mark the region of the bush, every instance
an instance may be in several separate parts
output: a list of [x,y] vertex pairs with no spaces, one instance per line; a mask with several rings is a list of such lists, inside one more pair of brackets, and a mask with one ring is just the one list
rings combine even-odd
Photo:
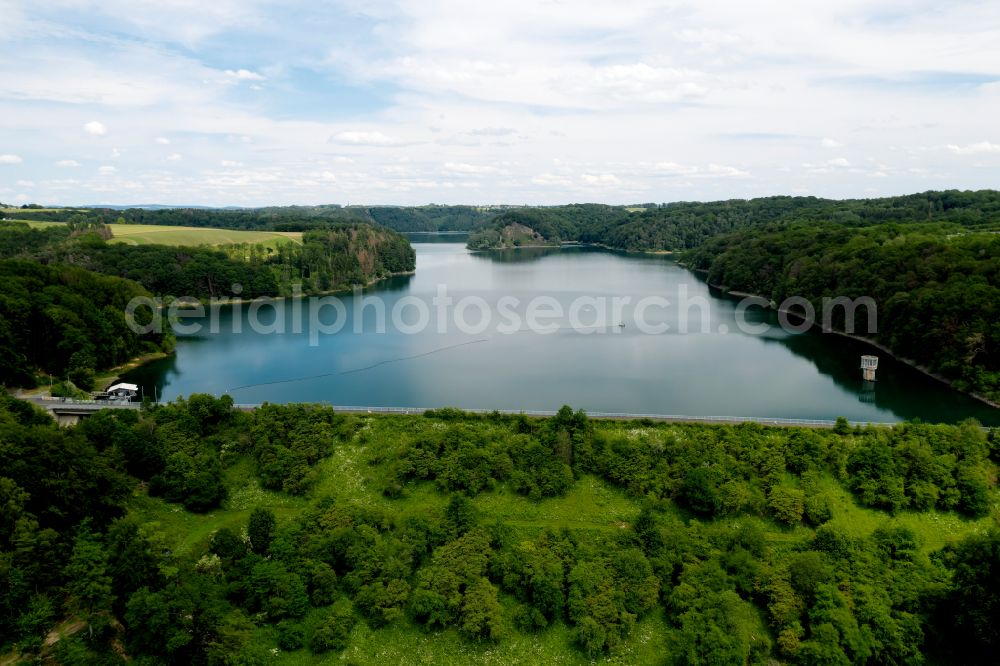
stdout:
[[347,644],[350,633],[354,626],[355,620],[351,603],[343,599],[333,606],[331,610],[314,630],[309,643],[310,649],[316,653],[320,653],[332,650],[342,650]]
[[95,377],[94,369],[87,367],[77,366],[71,369],[67,373],[68,379],[82,391],[88,391],[92,390]]
[[689,471],[685,476],[680,491],[679,499],[688,509],[700,515],[708,517],[714,516],[720,507],[720,501],[718,493],[718,484],[714,470],[709,467],[702,466]]
[[278,638],[278,645],[282,650],[289,651],[293,651],[302,647],[305,643],[305,631],[300,623],[284,620],[277,624]]
[[77,387],[75,383],[69,379],[66,379],[53,384],[51,388],[51,395],[54,397],[62,397],[76,399],[87,399],[89,395]]
[[776,519],[789,525],[794,525],[801,521],[805,506],[805,496],[803,491],[790,485],[780,484],[771,489],[768,500],[768,505]]
[[805,516],[809,523],[814,526],[820,525],[828,521],[832,518],[832,511],[829,499],[825,494],[808,496],[805,500]]

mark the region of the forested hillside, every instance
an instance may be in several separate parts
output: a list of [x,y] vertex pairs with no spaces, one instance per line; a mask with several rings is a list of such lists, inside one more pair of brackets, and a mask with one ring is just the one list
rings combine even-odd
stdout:
[[[627,663],[812,664],[993,663],[999,633],[993,618],[1000,599],[1000,533],[996,525],[996,438],[971,425],[816,430],[591,421],[566,407],[553,419],[468,415],[452,410],[398,417],[340,415],[323,406],[265,406],[252,413],[233,411],[231,400],[201,396],[145,411],[107,411],[63,430],[25,404],[0,395],[0,649],[66,664],[119,662],[217,664],[309,663],[320,654],[352,663]],[[57,626],[63,637],[44,637]]]
[[212,248],[151,245],[134,246],[110,243],[98,231],[108,229],[90,217],[88,223],[73,222],[71,228],[50,227],[43,230],[30,229],[22,223],[0,221],[0,256],[25,258],[45,263],[73,264],[99,273],[134,279],[156,295],[205,299],[234,295],[233,284],[240,284],[242,298],[292,294],[292,285],[299,284],[304,294],[313,294],[367,284],[394,274],[409,272],[414,269],[415,255],[407,240],[394,232],[364,224],[345,224],[322,227],[305,232],[301,243],[279,243],[276,247],[252,244],[221,246]]
[[107,227],[95,220],[76,218],[65,225],[33,229],[20,222],[0,222],[0,374],[0,385],[35,387],[38,371],[73,384],[67,388],[56,387],[67,394],[92,388],[95,372],[116,366],[145,353],[172,350],[172,335],[137,335],[127,326],[124,313],[128,301],[137,296],[185,297],[190,298],[291,296],[295,284],[307,295],[366,285],[394,274],[413,271],[416,257],[407,239],[393,232],[364,224],[336,225],[303,233],[303,243],[281,243],[274,247],[245,244],[216,248],[149,245],[132,246],[108,243]]
[[[1000,401],[1000,234],[984,232],[967,233],[949,226],[888,223],[861,228],[848,228],[832,223],[805,223],[786,227],[772,226],[762,229],[746,230],[711,240],[685,256],[691,267],[707,271],[709,281],[726,289],[759,294],[779,303],[790,295],[809,298],[818,313],[822,312],[822,297],[873,297],[878,307],[878,333],[873,337],[896,353],[954,381],[956,387]],[[867,315],[862,308],[858,322],[859,334],[867,333]],[[842,319],[830,323],[843,331]]]
[[677,251],[693,248],[717,235],[760,226],[798,222],[829,222],[852,228],[888,223],[948,223],[967,230],[1000,231],[1000,192],[990,190],[973,192],[954,190],[875,199],[839,200],[784,196],[712,202],[682,202],[632,209],[591,204],[520,209],[497,217],[490,229],[470,238],[469,246],[475,250],[494,246],[495,231],[514,221],[536,230],[547,240],[593,243],[623,250],[662,250]]
[[[995,402],[1000,401],[1000,219],[1000,191],[945,191],[879,199],[834,201],[805,197],[781,197],[705,203],[679,203],[629,212],[619,208],[588,206],[555,207],[511,212],[498,217],[494,227],[469,237],[470,249],[517,247],[502,231],[515,222],[528,230],[518,236],[542,245],[549,240],[593,243],[626,250],[687,250],[682,259],[690,267],[707,272],[710,283],[734,291],[762,295],[778,304],[790,296],[806,297],[821,314],[823,297],[873,297],[878,308],[876,341],[954,383],[961,390],[974,392]],[[843,309],[831,323],[835,330],[844,331]],[[862,309],[857,332],[867,333],[866,311]]]
[[364,222],[377,224],[396,231],[465,231],[484,227],[497,213],[489,208],[470,206],[442,206],[436,205],[405,207],[387,206],[356,206],[323,205],[319,206],[293,206],[238,209],[188,208],[114,208],[17,208],[4,211],[4,218],[43,221],[65,221],[80,215],[97,220],[104,224],[140,224],[247,229],[265,229],[281,231],[302,231],[331,224]]
[[401,232],[468,231],[478,229],[487,225],[497,213],[495,209],[481,207],[465,206],[432,206],[404,207],[378,206],[367,207],[367,213],[374,222],[393,230]]
[[[563,241],[603,243],[600,237],[607,230],[626,223],[634,214],[622,207],[593,204],[573,204],[564,206],[525,208],[508,211],[496,217],[490,227],[470,236],[467,247],[474,250],[511,248],[526,244],[557,244]],[[519,239],[509,232],[510,228],[526,228],[536,233],[534,238],[527,234],[531,242],[514,242]]]
[[134,297],[149,296],[149,292],[133,281],[95,274],[77,267],[62,265],[47,266],[27,261],[0,260],[0,386],[34,386],[36,371],[69,379],[81,388],[90,390],[95,371],[113,367],[141,354],[172,349],[173,338],[167,325],[165,333],[137,334],[127,325],[124,314],[127,303]]

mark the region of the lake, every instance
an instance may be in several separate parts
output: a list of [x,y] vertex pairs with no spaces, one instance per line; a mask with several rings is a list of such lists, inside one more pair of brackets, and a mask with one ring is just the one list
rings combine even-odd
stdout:
[[[261,306],[254,320],[286,332],[252,331],[248,305],[222,307],[218,313],[218,332],[179,333],[176,354],[132,371],[125,376],[162,400],[198,392],[231,395],[237,403],[323,401],[338,405],[550,410],[565,404],[593,411],[704,416],[738,416],[827,419],[844,416],[852,420],[878,422],[914,419],[953,422],[972,416],[989,425],[1000,424],[999,412],[852,340],[814,332],[792,334],[778,328],[774,313],[750,307],[745,321],[770,327],[763,335],[740,331],[736,300],[713,292],[701,279],[665,256],[623,254],[589,247],[533,248],[491,253],[468,253],[462,236],[413,236],[418,261],[415,275],[388,279],[358,294],[338,294],[343,311],[308,300],[279,302],[284,312]],[[861,353],[879,354],[878,382],[864,385],[859,368]],[[454,303],[467,302],[459,320],[473,326],[456,327],[457,309],[435,311],[433,301],[443,288]],[[709,307],[688,309],[688,317],[657,299],[679,304],[684,296]],[[537,333],[528,322],[530,303],[541,304],[534,313],[553,332]],[[310,308],[316,306],[317,322],[338,332],[310,335]],[[567,314],[578,305],[578,326],[551,313],[560,308]],[[387,323],[381,331],[376,300],[384,305]],[[602,304],[628,300],[616,313]],[[421,329],[421,302],[431,317]],[[485,312],[492,313],[490,325],[479,331]],[[400,326],[392,326],[392,311],[398,311]],[[654,302],[639,314],[641,302]]]

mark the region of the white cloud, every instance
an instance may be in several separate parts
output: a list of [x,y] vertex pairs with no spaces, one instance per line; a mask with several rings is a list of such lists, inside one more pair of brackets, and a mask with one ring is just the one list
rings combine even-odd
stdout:
[[19,187],[33,188],[35,185],[34,181],[26,180],[17,180],[16,183]]
[[359,145],[378,146],[387,146],[397,144],[396,140],[378,131],[342,131],[334,136],[333,140],[344,143]]
[[181,154],[177,153],[172,153],[166,157],[167,162],[168,161],[181,161],[183,158]]
[[996,144],[986,141],[961,146],[952,144],[947,145],[948,150],[956,154],[965,155],[992,153],[1000,153],[1000,144]]
[[575,184],[570,178],[552,173],[542,173],[532,178],[532,183],[543,186],[556,186],[568,188],[573,187]]
[[[31,173],[39,201],[242,204],[349,202],[383,203],[470,202],[560,203],[589,198],[615,203],[747,197],[806,189],[817,196],[860,196],[884,172],[888,194],[938,187],[995,188],[995,171],[982,166],[997,151],[995,119],[1000,84],[964,85],[992,74],[984,63],[1000,62],[1000,3],[912,6],[888,20],[869,0],[813,6],[787,5],[777,13],[729,0],[667,6],[659,0],[507,1],[499,5],[441,0],[320,3],[305,14],[284,11],[263,0],[172,0],[156,3],[121,0],[52,0],[57,5],[22,2],[5,14],[7,36],[0,48],[0,138],[33,165],[85,164],[78,180]],[[247,35],[253,35],[254,58],[230,69],[217,64]],[[112,161],[93,138],[111,135],[123,158]],[[167,152],[148,148],[185,149],[186,160],[165,165]],[[117,165],[116,177],[99,178],[93,170],[103,162]],[[82,122],[94,119],[99,133],[79,132]],[[845,144],[866,150],[847,161]],[[953,94],[940,96],[940,83],[955,84]],[[12,139],[32,136],[31,150]]]
[[589,185],[606,186],[613,186],[620,185],[621,181],[618,177],[611,173],[599,174],[593,174],[585,173],[581,175],[581,179]]
[[80,163],[75,160],[69,159],[63,159],[65,160],[60,160],[55,163],[57,167],[79,167]]
[[114,175],[117,171],[116,167],[108,165],[98,167],[98,173],[101,175]]
[[224,70],[226,75],[231,78],[240,81],[260,81],[265,80],[265,77],[255,72],[245,69],[240,69],[236,70]]
[[716,164],[709,164],[707,168],[707,173],[709,176],[726,177],[745,177],[750,175],[749,172],[742,170],[732,166]]
[[450,172],[464,174],[488,174],[498,172],[498,169],[495,167],[465,163],[445,162],[444,169]]
[[0,154],[0,164],[17,164],[22,163],[23,159],[19,156],[14,154]]
[[699,169],[695,166],[688,166],[679,164],[675,162],[660,162],[653,165],[653,169],[657,172],[663,173],[669,175],[690,175],[696,173]]
[[84,124],[83,128],[86,133],[96,136],[104,136],[107,132],[107,128],[103,123],[96,121],[90,121]]
[[492,137],[499,137],[508,136],[516,133],[515,129],[504,127],[485,127],[473,129],[468,131],[468,134],[475,136]]

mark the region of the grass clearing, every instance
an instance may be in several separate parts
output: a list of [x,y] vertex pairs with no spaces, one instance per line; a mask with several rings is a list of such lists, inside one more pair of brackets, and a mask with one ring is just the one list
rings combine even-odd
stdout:
[[38,229],[43,229],[58,226],[63,226],[66,224],[62,222],[46,221],[38,221],[30,220],[16,219],[10,221],[28,224],[27,225],[31,228]]
[[177,246],[221,245],[247,243],[274,247],[283,242],[302,243],[302,232],[253,231],[192,227],[156,225],[109,225],[113,235],[112,242],[122,243],[131,245],[154,244]]
[[204,550],[212,533],[224,527],[228,527],[238,533],[246,527],[251,511],[255,508],[270,508],[280,521],[284,518],[290,518],[302,511],[308,504],[307,500],[261,488],[254,471],[254,462],[246,457],[241,457],[225,469],[225,481],[229,493],[221,508],[202,514],[187,511],[180,505],[167,502],[159,498],[151,497],[142,489],[133,498],[131,511],[139,517],[146,533],[154,535],[178,557]]
[[912,529],[919,537],[922,551],[930,553],[974,533],[984,533],[993,522],[990,516],[977,519],[966,518],[957,513],[932,510],[919,512],[911,511],[902,511],[895,515],[861,506],[847,490],[832,478],[827,477],[821,480],[821,487],[830,499],[833,516],[829,524],[855,537],[868,536],[881,526],[892,524]]
[[482,493],[472,501],[482,515],[497,519],[516,527],[532,530],[550,529],[557,530],[561,528],[612,531],[626,529],[638,514],[639,507],[636,501],[628,498],[621,491],[590,475],[579,479],[565,496],[545,499],[535,502],[512,491],[503,485],[491,493]]

